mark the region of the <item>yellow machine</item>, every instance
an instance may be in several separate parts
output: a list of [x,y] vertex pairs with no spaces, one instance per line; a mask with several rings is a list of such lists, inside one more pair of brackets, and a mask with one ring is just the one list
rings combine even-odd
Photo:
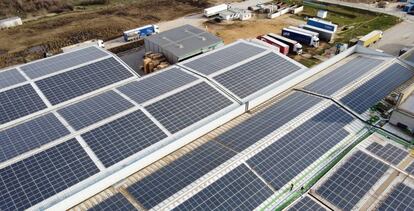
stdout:
[[383,32],[379,30],[375,30],[371,32],[358,40],[358,44],[363,46],[366,47],[370,46],[371,44],[375,43],[382,38],[383,34]]

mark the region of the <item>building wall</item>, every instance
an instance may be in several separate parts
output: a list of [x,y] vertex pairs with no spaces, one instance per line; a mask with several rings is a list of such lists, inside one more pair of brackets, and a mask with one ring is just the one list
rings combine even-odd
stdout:
[[402,124],[408,127],[409,129],[414,130],[414,117],[408,115],[399,111],[400,110],[395,110],[392,114],[390,119],[390,123],[394,125],[398,125],[398,123]]

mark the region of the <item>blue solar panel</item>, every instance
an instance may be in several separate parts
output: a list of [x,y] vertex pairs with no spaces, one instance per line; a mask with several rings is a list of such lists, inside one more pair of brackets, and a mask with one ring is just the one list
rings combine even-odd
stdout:
[[127,188],[128,190],[144,207],[149,210],[155,206],[206,174],[235,155],[235,153],[222,147],[220,144],[210,141],[178,159]]
[[59,110],[58,109],[58,113],[63,116],[70,125],[77,130],[90,125],[114,115],[134,106],[134,105],[124,98],[113,91],[109,91],[93,97],[92,97],[75,104],[70,105]]
[[37,118],[2,131],[0,131],[0,162],[4,161],[19,155],[25,152],[32,150],[57,139],[64,136],[69,134],[69,132],[61,122],[52,114],[48,114]]
[[402,183],[400,183],[395,187],[394,187],[392,191],[380,205],[378,209],[376,210],[381,211],[410,211],[414,210],[414,189]]
[[337,207],[343,210],[351,210],[386,172],[389,167],[384,163],[358,150],[355,154],[332,175],[316,190],[316,193]]
[[414,175],[414,162],[410,164],[406,169],[407,172],[413,175]]
[[232,69],[214,77],[215,80],[240,98],[244,98],[276,82],[301,69],[301,67],[293,63],[287,59],[278,54],[272,52],[270,53]]
[[26,80],[23,75],[19,73],[17,69],[10,69],[12,70],[0,71],[0,89],[8,87],[22,82],[26,81]]
[[99,172],[99,170],[88,156],[79,143],[74,139],[72,139],[42,152],[6,167],[0,170],[0,210],[4,211],[13,210],[24,210],[68,188],[93,175]]
[[167,137],[167,135],[141,111],[139,110],[115,120],[81,135],[105,166],[108,167],[138,152]]
[[328,209],[326,209],[319,204],[313,200],[308,196],[305,196],[297,201],[293,206],[288,209],[288,211],[325,211]]
[[395,146],[391,144],[387,144],[384,146],[375,142],[374,142],[368,146],[367,150],[378,156],[395,165],[398,165],[408,154],[408,152]]
[[224,133],[219,135],[216,140],[225,145],[239,152],[240,152],[252,145],[288,122],[301,114],[322,100],[320,98],[300,92],[295,92],[279,102],[255,114],[245,121],[230,129]]
[[414,74],[414,72],[404,67],[399,64],[393,64],[385,70],[379,74],[351,92],[339,100],[341,102],[353,110],[360,114],[364,113],[367,110],[378,102],[403,83],[411,78]]
[[205,82],[202,82],[175,94],[149,105],[145,107],[154,117],[172,133],[175,133],[207,117],[233,104],[233,102]]
[[184,202],[173,210],[253,210],[273,194],[270,188],[253,173],[246,165],[242,164],[225,175]]
[[135,208],[122,194],[118,193],[106,199],[92,208],[88,209],[88,211],[127,211],[136,210]]
[[172,68],[157,74],[146,77],[138,81],[132,82],[119,88],[118,88],[121,92],[140,104],[185,85],[197,80],[197,78],[177,68],[174,67]]
[[357,57],[343,65],[337,68],[331,72],[315,81],[305,87],[305,89],[311,91],[328,96],[333,94],[351,83],[355,82],[356,79],[369,72],[374,68],[383,62],[383,60],[376,59],[364,57]]
[[354,119],[349,114],[335,106],[330,106],[290,132],[263,150],[252,157],[247,162],[252,168],[276,189],[280,189],[296,176],[345,138],[349,133],[342,128]]
[[5,123],[22,117],[41,110],[47,108],[43,101],[30,84],[20,86],[0,93],[0,125]]
[[36,84],[53,106],[60,103],[112,84],[126,79],[133,76],[131,72],[113,58],[109,58],[104,60],[84,66],[56,75],[37,81]]
[[94,60],[108,55],[108,54],[94,47],[91,47],[64,54],[59,55],[24,65],[20,67],[26,75],[33,79],[58,71],[62,70],[82,64],[86,62],[89,62]]

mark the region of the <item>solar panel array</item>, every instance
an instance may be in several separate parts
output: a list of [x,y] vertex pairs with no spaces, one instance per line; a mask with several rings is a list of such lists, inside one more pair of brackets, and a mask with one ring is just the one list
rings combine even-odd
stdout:
[[295,92],[279,102],[274,104],[251,117],[245,121],[233,127],[224,133],[215,138],[219,142],[231,148],[236,151],[240,152],[247,148],[287,123],[321,101],[321,98],[310,95],[300,92]]
[[138,152],[167,137],[167,135],[150,119],[141,111],[139,110],[119,118],[102,126],[85,133],[81,135],[82,137],[102,162],[105,167],[108,167]]
[[120,95],[113,91],[108,91],[98,95],[79,102],[68,106],[58,110],[58,113],[63,116],[68,123],[74,128],[78,130],[114,115],[134,106],[134,105]]
[[158,101],[145,107],[165,128],[172,133],[175,133],[229,106],[233,104],[233,102],[205,82],[202,82],[198,84]]
[[273,194],[272,190],[251,171],[246,165],[242,164],[225,175],[190,198],[179,205],[173,210],[252,210],[259,206],[259,205]]
[[0,93],[0,125],[8,122],[22,117],[36,112],[46,108],[47,107],[43,101],[30,84],[26,84],[28,85],[23,85]]
[[178,192],[182,189],[206,174],[235,155],[235,153],[223,147],[218,143],[210,141],[206,143],[155,172],[127,188],[127,189],[145,209],[150,209]]
[[344,210],[350,210],[354,207],[385,173],[389,167],[384,163],[360,151],[358,151],[350,157],[350,159],[331,175],[316,191],[316,193],[337,207]]
[[247,162],[251,167],[271,185],[277,190],[281,189],[285,185],[314,162],[349,135],[349,133],[342,128],[352,121],[353,117],[336,106],[332,105],[319,113],[281,138],[276,141],[260,152],[251,157]]
[[223,69],[240,62],[251,57],[261,53],[266,50],[263,48],[257,47],[253,45],[244,43],[237,43],[237,44],[215,51],[215,52],[196,59],[189,62],[184,62],[183,65],[192,69],[200,73],[205,75],[209,75]]
[[15,69],[10,69],[12,70],[0,71],[0,89],[1,89],[20,83],[26,81],[26,80],[22,74],[17,71],[19,70]]
[[52,113],[45,115],[2,131],[0,131],[0,162],[2,162],[10,159],[26,152],[32,150],[57,139],[64,136],[69,134],[69,132],[66,128]]
[[92,208],[88,209],[88,211],[113,211],[117,210],[122,211],[127,211],[136,210],[135,208],[122,194],[118,193],[106,199]]
[[337,68],[331,72],[315,81],[305,87],[305,89],[314,92],[324,95],[329,96],[333,94],[348,85],[355,82],[355,80],[362,76],[364,74],[369,72],[383,62],[383,60],[370,58],[366,57],[357,57],[343,65]]
[[244,98],[276,82],[301,69],[301,67],[282,57],[281,55],[271,52],[261,57],[218,75],[213,78],[215,80],[240,98]]
[[293,206],[288,209],[288,211],[327,211],[327,209],[326,209],[319,204],[313,200],[308,196],[305,196],[297,201]]
[[387,211],[402,210],[406,211],[413,210],[414,208],[414,189],[402,183],[399,183],[381,204],[378,208],[377,210],[380,211]]
[[62,191],[99,172],[99,170],[83,149],[81,145],[74,139],[72,139],[35,155],[13,164],[4,168],[0,169],[0,200],[0,210],[4,211],[13,210],[23,210],[32,206]]
[[61,54],[47,59],[41,60],[21,66],[20,68],[29,78],[33,79],[50,74],[51,73],[69,68],[104,57],[110,55],[94,47],[89,47],[84,49],[64,54]]
[[408,154],[408,152],[395,146],[391,144],[387,144],[384,146],[375,142],[374,142],[368,146],[367,150],[378,156],[395,165],[398,165]]
[[179,69],[179,68],[174,67],[167,70],[151,76],[150,77],[146,77],[138,81],[135,81],[118,88],[118,90],[136,102],[140,104],[185,85],[197,80],[196,77]]
[[414,72],[410,70],[399,64],[395,63],[376,76],[366,82],[359,87],[355,89],[339,100],[344,104],[359,114],[363,113],[382,99],[392,91],[409,79],[414,76]]
[[406,169],[407,172],[413,175],[414,175],[414,162],[412,162]]
[[124,80],[133,76],[132,73],[114,58],[109,58],[93,63],[56,75],[37,81],[36,84],[53,106],[55,105],[90,92],[120,81]]

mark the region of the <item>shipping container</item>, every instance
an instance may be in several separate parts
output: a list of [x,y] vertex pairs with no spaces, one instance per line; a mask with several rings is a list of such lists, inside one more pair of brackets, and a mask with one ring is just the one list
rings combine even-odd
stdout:
[[302,12],[304,8],[304,6],[296,5],[293,6],[289,8],[290,12],[290,13],[295,14]]
[[379,30],[375,30],[371,32],[358,40],[358,44],[363,46],[366,47],[370,46],[371,44],[375,43],[382,38],[383,34],[383,32]]
[[228,5],[226,4],[222,4],[215,6],[204,9],[204,12],[203,13],[205,17],[209,17],[219,14],[219,13],[228,9]]
[[331,31],[324,29],[309,25],[305,24],[306,25],[301,25],[302,28],[312,31],[320,33],[319,34],[320,41],[321,40],[323,40],[329,42],[334,38],[335,33]]
[[296,41],[273,33],[269,33],[268,36],[277,40],[288,45],[289,47],[290,53],[294,53],[298,54],[298,55],[302,53],[302,45]]
[[305,33],[300,31],[298,31],[291,29],[287,28],[283,28],[282,32],[282,36],[298,41],[300,43],[315,47],[318,47],[319,45],[319,38],[310,34]]
[[285,55],[287,55],[289,52],[289,46],[286,44],[275,39],[271,37],[266,35],[261,35],[263,36],[258,36],[257,39],[261,40],[270,44],[278,47],[279,48],[279,52]]
[[313,26],[324,29],[335,32],[337,31],[337,25],[332,23],[332,22],[327,21],[315,18],[310,18],[309,20],[308,18],[307,24]]
[[145,26],[133,29],[123,32],[123,36],[125,41],[130,41],[136,39],[140,39],[144,37],[149,36],[153,34],[158,34],[159,32],[159,27],[156,25],[147,25]]

